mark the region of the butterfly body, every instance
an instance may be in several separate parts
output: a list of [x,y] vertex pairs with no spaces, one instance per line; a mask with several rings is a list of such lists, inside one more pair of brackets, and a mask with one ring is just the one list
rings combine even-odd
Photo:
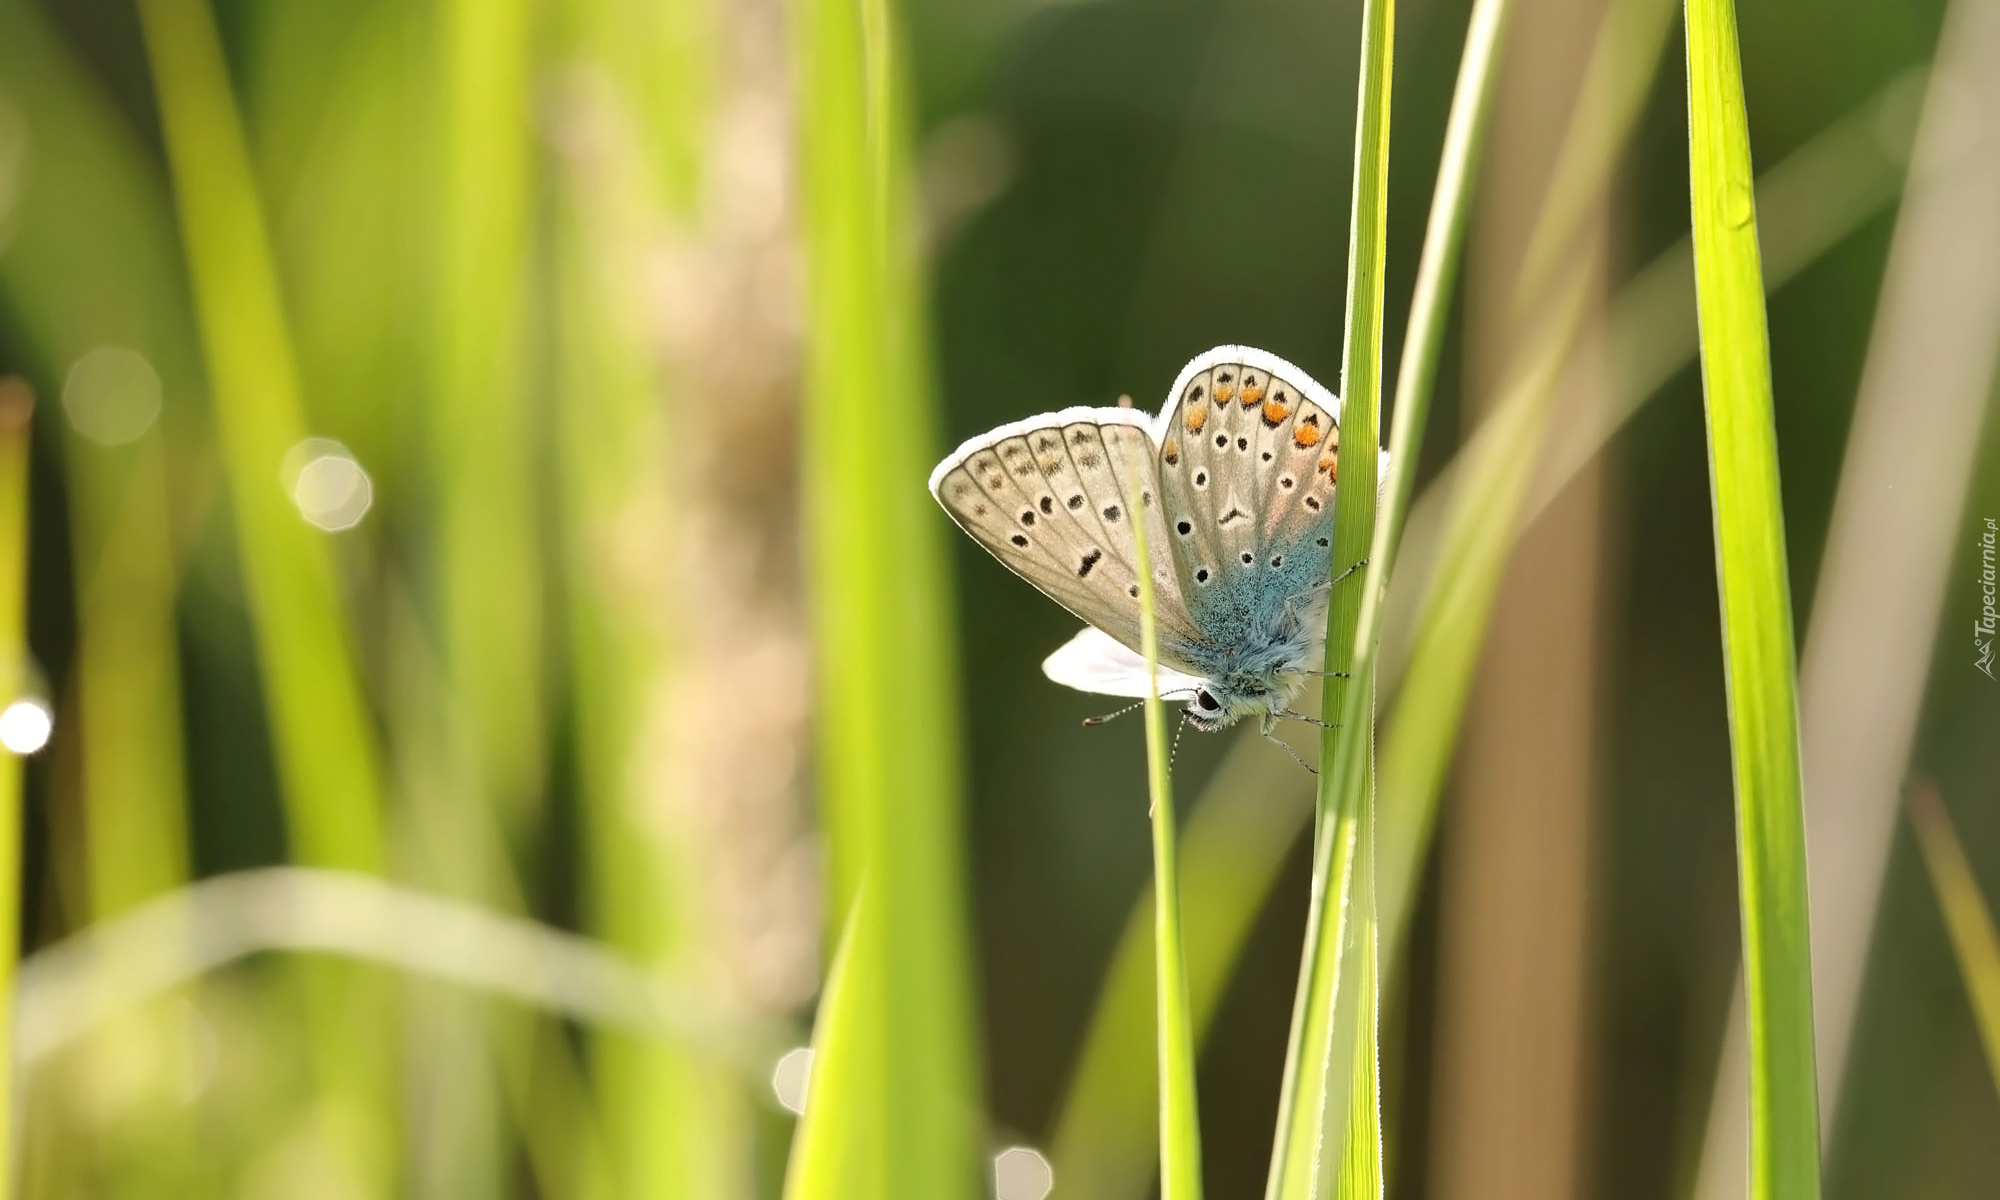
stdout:
[[[1331,566],[1331,534],[1338,466],[1339,400],[1291,364],[1255,348],[1225,345],[1198,357],[1184,368],[1156,418],[1128,408],[1071,408],[1008,425],[966,442],[932,472],[930,489],[954,520],[999,560],[1091,626],[1043,664],[1051,679],[1069,686],[1113,695],[1142,696],[1155,684],[1162,697],[1185,700],[1190,721],[1213,730],[1256,715],[1267,732],[1320,663]],[[1150,681],[1139,648],[1139,570],[1152,574],[1160,667]],[[1146,523],[1149,564],[1140,564],[1132,529],[1135,510]]]

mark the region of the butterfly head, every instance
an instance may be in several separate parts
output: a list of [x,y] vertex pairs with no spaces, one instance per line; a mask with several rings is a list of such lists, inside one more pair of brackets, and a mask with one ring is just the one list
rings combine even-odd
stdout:
[[1186,703],[1186,718],[1201,732],[1213,732],[1229,726],[1248,716],[1262,716],[1283,705],[1287,697],[1272,681],[1252,675],[1203,680]]

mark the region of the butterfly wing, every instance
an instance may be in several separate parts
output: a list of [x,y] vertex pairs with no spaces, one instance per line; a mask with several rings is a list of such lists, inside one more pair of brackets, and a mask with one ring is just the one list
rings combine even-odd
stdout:
[[1138,577],[1129,500],[1136,471],[1154,564],[1155,604],[1164,664],[1186,666],[1176,648],[1199,640],[1173,570],[1159,498],[1155,445],[1146,416],[1133,410],[1074,408],[1006,426],[969,441],[939,464],[929,480],[932,493],[960,526],[1004,564],[1068,610],[1132,650],[1139,646]]
[[1198,357],[1183,370],[1160,417],[1160,484],[1170,521],[1177,576],[1199,626],[1210,628],[1204,612],[1218,605],[1242,610],[1250,597],[1286,597],[1329,579],[1333,502],[1338,473],[1339,400],[1291,363],[1251,347],[1223,346]]
[[[1053,682],[1082,691],[1126,698],[1142,698],[1148,695],[1148,679],[1144,657],[1096,628],[1087,627],[1043,661],[1044,672]],[[1154,673],[1160,697],[1177,701],[1190,698],[1201,684],[1200,679],[1162,666]]]

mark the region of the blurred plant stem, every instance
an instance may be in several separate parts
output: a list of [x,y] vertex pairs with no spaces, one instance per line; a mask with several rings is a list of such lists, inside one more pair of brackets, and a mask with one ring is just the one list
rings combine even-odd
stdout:
[[1906,798],[1907,812],[1947,929],[1987,1061],[1988,1071],[1996,1087],[2000,1087],[2000,932],[1935,783],[1925,778],[1911,788]]
[[[329,547],[293,506],[281,472],[285,455],[308,431],[260,201],[213,18],[202,0],[143,0],[138,9],[159,105],[244,579],[272,726],[293,854],[305,863],[377,871],[384,865],[380,756],[361,688]],[[387,996],[377,981],[331,968],[305,971],[312,1057],[321,1085],[321,1103],[305,1118],[314,1138],[369,1187],[385,1186],[396,1135],[384,1104],[390,1079],[388,1057],[372,1034],[385,1014]]]
[[[1598,763],[1601,664],[1614,641],[1599,634],[1607,527],[1597,481],[1617,468],[1594,463],[1549,520],[1520,524],[1496,588],[1445,786],[1449,826],[1437,850],[1437,930],[1428,1021],[1411,1014],[1409,1041],[1430,1048],[1384,1069],[1405,1079],[1424,1107],[1402,1145],[1423,1147],[1421,1168],[1431,1200],[1578,1200],[1587,1126],[1582,1098],[1596,1041],[1591,1000],[1593,818],[1603,794],[1592,770]],[[1458,432],[1482,427],[1512,380],[1497,376],[1526,325],[1519,296],[1535,285],[1525,272],[1560,281],[1585,262],[1574,283],[1582,310],[1595,315],[1608,299],[1611,198],[1601,192],[1556,194],[1550,184],[1607,7],[1605,0],[1551,0],[1520,11],[1500,73],[1477,206],[1468,236]],[[1550,404],[1549,436],[1580,418],[1605,393],[1604,354],[1586,341],[1569,354]],[[1542,213],[1570,229],[1560,260],[1523,263],[1540,226],[1543,256],[1555,254]],[[1421,583],[1420,570],[1399,581]]]
[[[204,464],[184,451],[188,433],[199,426],[200,381],[165,190],[85,74],[25,5],[0,5],[0,74],[44,145],[62,145],[64,153],[42,157],[14,212],[21,225],[0,261],[0,290],[28,335],[24,349],[43,377],[74,388],[78,415],[96,437],[57,417],[76,602],[77,653],[57,709],[69,718],[58,744],[74,768],[53,772],[51,809],[75,818],[51,822],[57,885],[81,921],[104,921],[185,883],[189,865],[177,613],[184,529],[170,465],[184,489],[198,492]],[[22,1062],[23,1094],[37,1098],[24,1123],[80,1122],[84,1129],[36,1168],[51,1188],[80,1187],[88,1174],[111,1196],[151,1195],[164,1188],[198,1192],[214,1175],[191,1151],[191,1121],[179,1101],[193,1072],[194,1007],[182,995],[110,1027],[61,1069],[30,1075]],[[67,200],[79,194],[97,198],[86,213]],[[122,1096],[123,1104],[88,1104],[84,1096]],[[109,415],[119,444],[100,441]]]
[[455,898],[417,891],[351,872],[277,866],[217,875],[147,902],[120,916],[35,952],[19,970],[18,1059],[32,1069],[86,1038],[94,1027],[142,1008],[172,990],[247,957],[273,951],[328,954],[373,962],[645,1039],[675,1042],[695,1057],[746,1078],[759,1078],[793,1032],[781,1023],[745,1018],[683,980],[608,949],[600,942]]
[[1366,0],[1363,4],[1338,440],[1340,492],[1335,510],[1331,570],[1337,578],[1368,564],[1368,572],[1334,585],[1328,607],[1321,712],[1340,719],[1321,733],[1310,903],[1266,1190],[1267,1200],[1304,1200],[1309,1197],[1375,1198],[1382,1194],[1376,974],[1375,819],[1375,654],[1379,632],[1379,603],[1367,602],[1384,587],[1383,564],[1369,562],[1376,547],[1383,289],[1395,20],[1395,0]]
[[531,403],[525,335],[534,204],[531,51],[535,18],[528,0],[445,0],[436,41],[442,127],[436,246],[434,379],[428,403],[431,468],[437,495],[436,589],[455,750],[462,760],[460,803],[496,810],[516,839],[531,835],[543,781],[545,731],[541,549],[542,517],[534,500],[541,471],[532,449],[545,439],[544,407]]
[[1734,7],[1731,0],[1687,0],[1686,17],[1692,232],[1737,827],[1737,850],[1749,1051],[1749,1189],[1754,1200],[1811,1200],[1820,1194],[1812,987],[1795,655],[1767,332],[1748,133]]
[[[587,805],[586,920],[599,937],[636,959],[689,978],[737,1001],[718,967],[723,935],[704,886],[719,847],[703,844],[703,826],[690,816],[732,798],[689,794],[689,781],[706,776],[666,757],[698,753],[693,738],[654,745],[674,724],[703,722],[706,714],[665,712],[692,669],[706,627],[699,610],[707,593],[678,576],[700,537],[699,485],[690,477],[707,451],[690,405],[691,380],[663,371],[644,269],[666,231],[694,228],[693,181],[676,174],[697,159],[713,116],[709,63],[728,59],[727,16],[706,5],[683,5],[671,19],[619,3],[570,4],[561,15],[568,61],[557,92],[558,166],[552,245],[563,528],[580,774]],[[586,1182],[586,1196],[712,1196],[722,1200],[755,1195],[751,1080],[682,1044],[605,1029],[594,1038],[592,1060],[609,1161],[606,1178]],[[677,81],[678,103],[649,104],[662,79]],[[665,540],[641,547],[631,541],[641,519]]]
[[809,350],[801,447],[818,683],[820,808],[831,867],[830,910],[846,926],[844,964],[824,995],[814,1042],[822,1047],[792,1151],[788,1200],[888,1196],[951,1200],[981,1195],[979,1105],[965,911],[956,669],[941,521],[922,485],[936,444],[908,144],[909,117],[897,14],[888,0],[798,0],[793,19],[807,237]]
[[[0,377],[0,653],[6,657],[5,689],[0,689],[0,707],[33,695],[33,676],[27,644],[29,464],[34,397],[26,383],[16,378]],[[14,1035],[15,981],[19,944],[22,849],[22,758],[9,749],[0,760],[0,861],[0,1067],[9,1081],[15,1077]],[[11,1151],[0,1153],[0,1200],[11,1198],[18,1175]],[[0,1131],[15,1128],[14,1087],[8,1086],[0,1103]]]

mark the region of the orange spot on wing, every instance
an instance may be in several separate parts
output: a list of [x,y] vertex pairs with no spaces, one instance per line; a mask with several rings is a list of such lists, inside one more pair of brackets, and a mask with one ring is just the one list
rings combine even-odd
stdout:
[[1281,402],[1273,400],[1265,403],[1263,409],[1263,420],[1268,426],[1275,427],[1285,419],[1289,412],[1288,408]]
[[1294,437],[1295,444],[1300,448],[1308,449],[1318,444],[1322,435],[1316,424],[1301,423],[1295,428]]
[[1242,403],[1246,408],[1255,406],[1262,401],[1266,391],[1262,387],[1246,386],[1241,389],[1240,397]]
[[1237,388],[1230,384],[1218,384],[1214,389],[1213,393],[1215,401],[1218,405],[1227,405],[1236,394]]
[[1180,453],[1177,441],[1170,438],[1164,444],[1162,455],[1164,461],[1170,465],[1176,465],[1179,460]]
[[1189,433],[1199,433],[1205,424],[1207,417],[1207,409],[1202,407],[1191,407],[1186,410],[1184,421],[1185,427]]
[[1318,470],[1326,474],[1331,482],[1337,482],[1337,455],[1328,452],[1319,459]]

